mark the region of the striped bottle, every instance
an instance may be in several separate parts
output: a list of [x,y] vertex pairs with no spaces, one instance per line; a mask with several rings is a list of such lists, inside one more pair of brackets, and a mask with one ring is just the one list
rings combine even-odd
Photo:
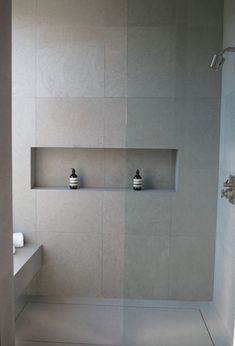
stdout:
[[72,169],[72,173],[69,178],[69,185],[70,189],[78,189],[78,177],[75,172],[75,169],[74,168],[70,168]]
[[140,173],[138,169],[136,172],[136,174],[133,179],[133,188],[134,190],[138,191],[142,190],[143,182],[142,178],[139,173]]

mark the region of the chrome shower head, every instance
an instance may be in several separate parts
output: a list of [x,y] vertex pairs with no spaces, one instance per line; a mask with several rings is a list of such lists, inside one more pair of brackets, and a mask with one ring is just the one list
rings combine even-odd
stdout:
[[225,61],[225,58],[223,57],[223,53],[221,53],[213,55],[210,65],[210,68],[216,71],[218,71],[223,65]]
[[224,49],[219,53],[213,55],[210,65],[209,65],[212,70],[218,71],[223,65],[225,61],[224,54],[224,53],[229,52],[235,52],[235,47],[228,47]]

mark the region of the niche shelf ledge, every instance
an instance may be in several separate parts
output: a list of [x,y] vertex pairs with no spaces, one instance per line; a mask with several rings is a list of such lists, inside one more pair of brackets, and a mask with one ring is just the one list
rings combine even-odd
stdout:
[[178,152],[177,149],[129,148],[89,148],[31,147],[31,189],[64,190],[70,191],[68,184],[70,172],[70,168],[74,167],[78,176],[80,189],[77,191],[132,191],[133,178],[138,168],[144,181],[144,187],[143,191],[174,191],[176,187],[176,172]]

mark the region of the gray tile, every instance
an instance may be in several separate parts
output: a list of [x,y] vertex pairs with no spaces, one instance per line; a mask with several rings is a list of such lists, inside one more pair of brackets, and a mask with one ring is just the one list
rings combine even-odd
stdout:
[[216,225],[217,195],[217,169],[198,169],[181,167],[179,173],[178,190],[172,197],[172,217],[171,234],[175,236],[177,235],[194,236],[208,236],[215,237]]
[[234,97],[235,93],[233,91],[230,95],[225,98],[225,111],[223,116],[224,140],[224,150],[222,154],[223,156],[223,161],[224,169],[230,172],[234,172],[235,165],[234,150],[234,142],[235,144],[234,135],[235,126],[234,101]]
[[127,146],[129,147],[146,148],[175,148],[175,123],[176,119],[175,108],[175,102],[173,98],[129,98],[127,104]]
[[105,26],[126,26],[127,24],[127,14],[128,0],[104,0],[104,22]]
[[[25,310],[17,322],[17,331],[16,335],[18,339],[43,341],[52,342],[77,343],[81,344],[116,345],[122,345],[123,310],[120,307],[108,306],[58,304],[39,304],[29,303]],[[31,328],[28,328],[28,323],[30,323]]]
[[57,190],[52,191],[44,190],[37,190],[37,231],[42,232],[69,233],[88,233],[95,236],[97,234],[101,233],[102,215],[102,205],[103,193],[94,191],[85,191],[81,190],[77,191]]
[[117,149],[110,149],[105,151],[104,156],[104,165],[105,183],[105,187],[124,188],[127,186],[127,176],[126,155],[126,151],[123,149],[115,150]]
[[124,313],[124,345],[133,346],[140,346],[144,345],[149,346],[160,346],[164,345],[169,346],[189,346],[187,345],[196,346],[200,345],[207,346],[212,346],[212,342],[202,319],[199,311],[188,309],[155,309],[125,308]]
[[227,17],[230,17],[231,15],[233,16],[235,12],[235,6],[233,0],[225,0],[224,3],[224,15],[226,19],[225,21],[225,25],[227,21]]
[[172,26],[161,26],[157,27],[131,27],[128,32],[128,97],[174,97],[175,93],[175,64],[176,60],[175,51],[175,28]]
[[54,26],[61,25],[65,26],[68,25],[75,25],[78,23],[82,26],[100,26],[104,24],[104,5],[103,0],[64,0],[53,0],[49,2],[45,0],[40,0],[38,3],[38,22],[40,26],[47,25]]
[[123,281],[124,275],[124,252],[125,236],[124,238],[125,230],[125,192],[114,191],[114,192],[109,191],[109,192],[104,193],[103,222],[103,280],[102,297],[111,297],[122,298],[124,285]]
[[38,98],[37,103],[36,136],[37,146],[66,146],[99,147],[103,146],[104,126],[103,103],[103,99],[91,98],[72,98],[68,99],[60,98]]
[[128,25],[135,26],[146,26],[169,25],[174,25],[176,17],[176,0],[145,0],[144,2],[140,0],[128,0]]
[[36,42],[36,0],[28,1],[30,0],[15,0],[12,5],[12,81],[13,86],[12,93],[16,96],[35,96],[35,85],[36,77],[35,72]]
[[42,97],[100,97],[104,96],[104,41],[101,32],[102,29],[96,28],[51,26],[38,29],[37,52],[37,96]]
[[32,25],[28,26],[24,26],[13,29],[12,34],[12,96],[29,97],[34,97],[36,89],[35,90],[36,84],[36,62],[36,27]]
[[13,228],[14,232],[23,232],[27,243],[31,243],[35,242],[36,219],[35,191],[24,190],[24,186],[20,188],[15,188],[13,195]]
[[143,180],[143,189],[173,189],[175,186],[175,176],[176,156],[176,152],[171,150],[164,150],[158,149],[154,150],[148,149],[149,150],[141,149],[129,149],[126,154],[127,175],[128,179],[128,187],[132,188],[133,182],[132,180],[134,175],[135,175],[136,169],[139,169]]
[[126,141],[126,132],[127,106],[127,102],[126,98],[104,98],[104,117],[105,121],[104,134],[104,146],[107,148],[113,148],[111,147],[120,148],[124,148]]
[[[23,147],[25,149],[35,145],[35,125],[36,111],[35,98],[13,97],[12,102],[12,141],[13,149],[14,153],[19,153]],[[19,161],[14,162],[18,163]]]
[[213,285],[214,255],[214,237],[196,236],[191,237],[185,236],[178,236],[176,237],[171,237],[170,256],[169,287],[169,295],[170,299],[201,300],[211,300],[212,297]]
[[[17,136],[13,139],[14,147],[12,158],[13,158],[13,177],[12,181],[13,183],[13,228],[15,232],[23,232],[30,243],[35,240],[34,235],[36,228],[36,204],[35,191],[31,190],[30,154],[30,150],[25,143],[22,144],[23,140],[15,138],[19,135],[15,135]],[[16,146],[15,139],[18,144],[16,150]],[[26,136],[23,141],[27,142]],[[30,140],[30,135],[27,139]]]
[[182,150],[180,152],[181,165],[187,166],[190,168],[205,168],[218,167],[219,151],[219,125],[220,103],[217,99],[213,98],[194,98],[187,99],[179,98],[176,102],[176,122],[175,130],[177,147]]
[[223,14],[223,1],[219,0],[209,0],[205,1],[189,0],[188,3],[188,25],[191,26],[195,27],[195,26],[199,27],[203,26],[208,27],[213,27],[213,26],[222,28]]
[[71,173],[71,168],[74,167],[78,176],[79,188],[98,188],[104,186],[104,151],[97,149],[73,148],[42,148],[33,150],[33,154],[35,161],[35,187],[69,187],[69,177]]
[[220,99],[221,73],[213,73],[208,67],[211,58],[214,53],[221,50],[222,42],[222,33],[220,27],[188,27],[184,25],[179,25],[177,28],[176,41],[176,59],[177,63],[175,88],[177,97],[206,98],[214,98]]
[[171,203],[172,195],[162,192],[136,192],[131,192],[126,194],[125,208],[126,212],[125,217],[125,228],[126,234],[130,235],[141,236],[165,236],[169,235],[170,231],[171,223]]
[[27,27],[34,27],[36,23],[36,0],[14,0],[12,4],[12,25],[13,29],[17,29]]
[[[235,69],[234,62],[234,55],[230,54],[227,54],[226,57],[226,64],[224,64],[222,78],[222,97],[226,98],[225,99],[230,97],[233,92],[234,94],[235,90],[235,84],[233,78],[231,78],[231,73],[233,73]],[[233,40],[229,39],[228,38],[228,42],[224,42],[225,47],[226,46],[229,45],[235,45],[235,43]],[[234,35],[232,34],[233,30],[231,30],[231,35]]]
[[223,201],[223,208],[221,218],[222,218],[220,227],[221,226],[222,227],[221,231],[222,235],[222,240],[220,237],[220,246],[222,246],[226,255],[231,257],[232,262],[234,263],[235,256],[234,255],[234,247],[235,243],[234,226],[235,222],[234,207],[233,205],[224,200]]
[[[36,342],[30,341],[22,341],[16,340],[16,346],[51,346],[51,342],[42,342],[34,341]],[[86,344],[88,343],[84,344],[78,343],[80,344],[71,343],[73,344],[69,343],[65,342],[67,343],[62,343],[63,346],[71,346],[75,345],[80,346],[103,346],[105,345]],[[61,344],[60,342],[58,343],[53,342],[53,346],[61,346]]]
[[127,31],[126,27],[110,27],[105,30],[105,97],[122,97],[126,96],[127,90]]
[[41,232],[37,234],[38,242],[43,245],[43,265],[38,277],[36,291],[34,294],[47,295],[52,295],[90,297],[101,296],[101,276],[102,260],[101,256],[102,242],[101,235],[99,232],[92,234],[90,232],[64,233],[50,232],[49,227],[46,232]]
[[191,24],[189,23],[188,22],[188,11],[189,1],[187,0],[176,0],[176,25],[184,24],[189,25]]
[[220,315],[223,319],[227,329],[232,335],[234,327],[234,306],[235,280],[235,273],[234,258],[230,256],[222,249],[217,252],[217,258],[215,268],[215,280],[214,297],[214,301],[216,308],[220,311]]
[[169,254],[169,238],[165,236],[163,237],[157,237],[135,236],[125,236],[125,271],[124,292],[125,298],[160,299],[168,299],[168,276]]

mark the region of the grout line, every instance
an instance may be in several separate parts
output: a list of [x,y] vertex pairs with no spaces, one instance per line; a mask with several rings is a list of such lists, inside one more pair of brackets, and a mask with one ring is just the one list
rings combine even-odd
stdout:
[[213,346],[215,346],[215,344],[209,329],[207,325],[203,315],[201,309],[199,309],[200,314],[202,318],[203,322],[208,333],[208,334]]
[[103,263],[104,255],[103,251],[104,245],[103,247],[104,230],[103,231],[104,223],[104,202],[105,194],[103,191],[102,196],[102,200],[101,217],[101,295],[103,298],[103,288],[104,290],[103,281],[103,271],[104,273],[103,267]]
[[129,304],[124,302],[124,303],[125,304],[121,305],[98,303],[87,303],[77,302],[79,303],[73,302],[56,302],[50,301],[52,302],[46,301],[48,302],[28,300],[30,301],[26,302],[32,304],[53,305],[72,305],[79,306],[79,305],[83,306],[87,306],[94,307],[94,306],[101,307],[110,307],[123,308],[123,310],[127,309],[133,309],[131,308],[138,309],[148,309],[155,310],[153,309],[160,310],[180,310],[180,311],[184,310],[188,311],[189,310],[198,311],[201,316],[201,312],[200,309],[196,306],[183,307],[171,306],[173,307],[167,306],[147,306],[129,305]]
[[15,318],[15,322],[18,320],[21,315],[22,313],[23,315],[23,313],[28,305],[29,305],[30,301],[31,300],[27,300],[27,301],[24,305],[20,312],[19,312]]
[[59,344],[68,346],[69,345],[88,346],[92,346],[90,345],[97,346],[123,346],[121,345],[116,344],[112,345],[95,344],[87,343],[74,342],[56,341],[38,340],[34,340],[28,339],[30,340],[24,340],[24,343],[25,341],[27,345],[30,341],[30,345],[31,343],[38,344],[36,343],[45,344],[43,343],[50,344]]

